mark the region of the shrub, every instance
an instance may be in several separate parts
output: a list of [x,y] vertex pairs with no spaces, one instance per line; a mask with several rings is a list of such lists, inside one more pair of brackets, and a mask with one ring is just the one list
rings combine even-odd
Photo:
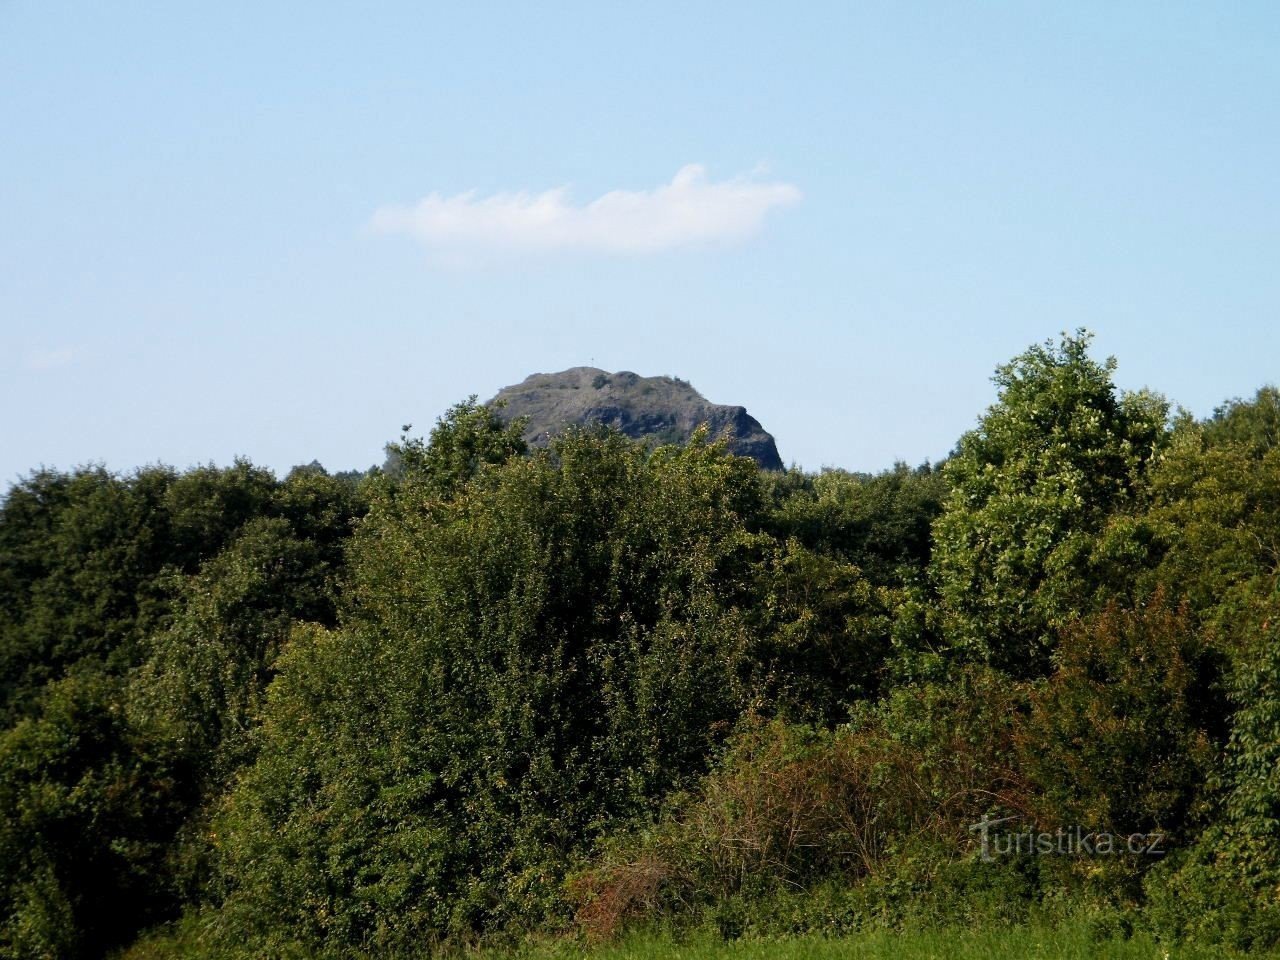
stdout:
[[291,640],[267,699],[256,763],[241,777],[217,826],[217,846],[229,897],[216,922],[226,943],[252,939],[337,953],[469,936],[510,926],[556,922],[564,865],[614,823],[652,808],[666,792],[699,772],[749,700],[750,638],[734,599],[750,600],[755,541],[743,523],[758,501],[755,465],[702,445],[650,452],[615,435],[572,434],[532,457],[492,465],[461,483],[440,487],[428,456],[422,482],[410,457],[401,483],[380,487],[353,547],[347,611],[339,631],[302,631]]
[[1166,403],[1151,394],[1120,395],[1112,382],[1115,360],[1098,363],[1088,356],[1089,335],[1082,332],[1030,349],[996,372],[999,400],[987,411],[978,428],[964,435],[945,469],[951,493],[935,526],[934,564],[947,617],[949,643],[964,657],[990,663],[1020,677],[1036,677],[1047,671],[1056,629],[1073,614],[1070,586],[1054,582],[1062,576],[1074,581],[1076,562],[1113,512],[1131,502],[1144,483],[1147,466],[1165,441]]
[[1017,733],[1019,765],[1034,786],[1033,815],[1044,829],[1074,825],[1121,834],[1162,832],[1174,843],[1206,813],[1204,787],[1217,752],[1202,722],[1216,679],[1204,663],[1206,651],[1186,606],[1173,606],[1160,591],[1142,607],[1128,611],[1113,604],[1100,614],[1081,619],[1064,630],[1056,648],[1054,673],[1032,689],[1030,714]]
[[965,672],[954,684],[900,688],[882,703],[859,708],[851,725],[832,731],[774,721],[748,723],[698,789],[675,799],[659,819],[612,838],[568,884],[578,923],[592,939],[610,938],[630,922],[677,911],[737,910],[728,904],[765,903],[791,892],[801,894],[830,882],[870,885],[861,897],[866,909],[884,910],[888,876],[919,878],[964,855],[970,844],[968,825],[992,806],[1022,808],[1021,786],[1007,767],[1012,751],[1012,723],[1019,695],[1016,686],[985,670]]

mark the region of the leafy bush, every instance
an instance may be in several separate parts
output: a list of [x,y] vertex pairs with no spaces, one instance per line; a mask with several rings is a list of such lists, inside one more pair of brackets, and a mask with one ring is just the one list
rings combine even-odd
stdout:
[[1273,577],[1260,577],[1254,605],[1239,627],[1243,645],[1236,651],[1228,687],[1235,709],[1223,765],[1214,778],[1222,788],[1222,809],[1195,845],[1154,872],[1147,882],[1150,923],[1169,939],[1191,939],[1246,948],[1280,944],[1280,610]]
[[37,474],[11,492],[0,512],[0,539],[22,547],[1,557],[0,656],[10,726],[0,737],[0,944],[12,955],[91,956],[131,938],[141,926],[171,917],[199,885],[202,840],[197,811],[223,788],[245,756],[257,698],[280,642],[295,617],[333,619],[334,573],[360,501],[350,488],[318,474],[297,474],[281,485],[271,474],[241,462],[228,469],[199,468],[180,476],[159,467],[121,478],[100,469]]
[[1032,689],[1029,714],[1017,731],[1019,766],[1034,788],[1033,816],[1046,830],[1073,824],[1123,835],[1162,832],[1170,844],[1180,842],[1206,813],[1204,790],[1217,751],[1201,721],[1212,703],[1214,676],[1204,664],[1205,648],[1185,606],[1172,606],[1160,591],[1144,607],[1128,611],[1114,606],[1065,628],[1056,648],[1054,673]]
[[884,920],[887,900],[901,899],[889,877],[927,889],[925,879],[965,856],[970,844],[968,825],[993,806],[1022,807],[1021,785],[1007,765],[1012,753],[1012,729],[1020,692],[997,675],[980,670],[963,674],[954,685],[899,688],[885,702],[859,710],[852,725],[832,731],[777,722],[747,724],[714,769],[691,793],[675,798],[659,820],[615,837],[599,851],[596,861],[570,880],[578,924],[594,939],[610,938],[632,921],[679,911],[738,910],[770,912],[779,896],[800,895],[834,881],[866,887],[856,900]]
[[996,372],[999,397],[976,429],[966,434],[944,469],[951,488],[946,507],[934,526],[936,567],[947,623],[947,641],[964,656],[988,662],[1020,677],[1038,676],[1047,670],[1056,628],[1071,619],[1075,566],[1112,513],[1127,504],[1143,484],[1146,468],[1165,441],[1166,403],[1150,394],[1118,395],[1112,381],[1114,359],[1101,364],[1088,357],[1089,335],[1081,332],[1030,349]]
[[229,941],[294,942],[336,953],[453,937],[555,917],[559,906],[559,878],[574,853],[617,821],[649,808],[669,789],[696,773],[748,700],[749,640],[733,598],[749,597],[752,539],[741,518],[756,508],[755,465],[704,446],[648,452],[617,436],[569,435],[547,452],[493,466],[443,497],[408,469],[402,483],[379,492],[353,546],[350,600],[342,629],[296,634],[269,691],[257,759],[233,791],[215,831],[228,896],[217,923]]
[[828,470],[813,476],[796,471],[766,475],[765,481],[768,504],[764,527],[779,540],[795,540],[811,551],[856,566],[873,585],[895,586],[915,578],[929,565],[933,543],[930,528],[942,509],[948,489],[944,470],[927,465],[914,469],[898,463],[893,469],[871,476]]

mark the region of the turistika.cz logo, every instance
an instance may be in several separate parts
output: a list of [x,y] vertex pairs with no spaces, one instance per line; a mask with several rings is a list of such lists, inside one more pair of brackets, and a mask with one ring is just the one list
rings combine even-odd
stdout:
[[1030,827],[1020,830],[1013,830],[1005,826],[1019,821],[1020,817],[1014,816],[992,819],[984,814],[983,820],[969,826],[969,832],[979,834],[980,858],[986,862],[994,862],[998,857],[1024,855],[1057,856],[1160,856],[1164,854],[1165,835],[1160,833],[1146,833],[1118,834],[1108,831],[1089,830],[1080,826],[1061,827],[1054,831],[1034,831]]

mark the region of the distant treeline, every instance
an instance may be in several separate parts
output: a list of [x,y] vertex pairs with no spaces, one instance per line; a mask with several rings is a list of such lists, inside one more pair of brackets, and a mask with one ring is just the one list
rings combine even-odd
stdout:
[[[898,467],[880,474],[766,472],[705,439],[654,449],[605,431],[571,431],[539,451],[474,399],[449,410],[426,438],[391,444],[387,469],[334,477],[313,463],[281,479],[248,463],[192,469],[37,471],[7,491],[0,516],[0,956],[16,958],[397,956],[532,935],[605,939],[634,924],[707,925],[728,936],[1082,918],[1107,937],[1142,928],[1160,938],[1259,947],[1280,941],[1280,395],[1269,387],[1198,422],[1152,392],[1122,393],[1080,333],[1033,347],[997,371],[998,399],[942,466]],[[1159,837],[1158,849],[1045,851],[1002,848],[986,820],[1002,832]]]

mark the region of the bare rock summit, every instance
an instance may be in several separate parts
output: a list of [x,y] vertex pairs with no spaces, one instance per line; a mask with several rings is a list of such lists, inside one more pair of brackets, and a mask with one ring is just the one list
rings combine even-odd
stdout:
[[784,468],[773,437],[741,406],[710,403],[685,380],[667,376],[643,377],[628,371],[613,373],[591,367],[576,367],[557,373],[531,375],[521,383],[503,388],[490,402],[506,401],[499,415],[505,419],[528,417],[525,439],[532,445],[544,445],[551,436],[571,425],[601,424],[618,430],[629,437],[663,443],[685,443],[699,426],[707,423],[712,439],[727,438],[729,450],[737,455],[754,458],[763,469],[780,470]]

